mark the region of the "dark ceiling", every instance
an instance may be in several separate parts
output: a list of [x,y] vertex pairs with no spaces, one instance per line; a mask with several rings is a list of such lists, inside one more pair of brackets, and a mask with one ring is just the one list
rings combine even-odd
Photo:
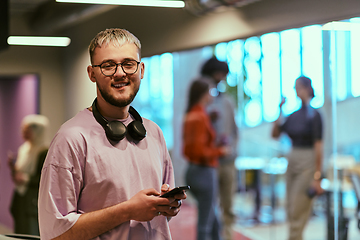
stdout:
[[[119,7],[134,10],[132,13],[136,16],[136,8],[138,9],[142,7],[134,7],[130,8],[122,6],[108,5],[85,4],[67,3],[59,3],[54,0],[9,0],[9,7],[10,19],[18,17],[24,17],[31,30],[38,34],[50,34],[64,29],[65,28],[78,23],[82,21],[92,19],[104,13]],[[185,10],[189,16],[198,16],[208,12],[220,9],[220,8],[225,9],[231,7],[241,7],[261,0],[234,0],[228,1],[210,0],[203,1],[195,0],[184,0],[186,4]]]
[[9,11],[10,19],[19,18],[17,17],[25,18],[29,28],[37,34],[49,34],[63,30],[63,29],[79,22],[85,19],[93,18],[99,14],[117,7],[119,6],[105,5],[83,4],[78,4],[58,3],[54,0],[9,0]]

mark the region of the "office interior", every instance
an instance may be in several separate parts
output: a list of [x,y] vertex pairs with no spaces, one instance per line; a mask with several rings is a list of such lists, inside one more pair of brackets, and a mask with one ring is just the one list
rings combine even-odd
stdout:
[[[192,79],[198,76],[201,64],[209,57],[215,56],[230,63],[230,74],[222,89],[232,93],[237,100],[237,122],[240,132],[237,163],[239,186],[234,208],[239,217],[235,228],[254,239],[281,239],[282,230],[275,230],[286,221],[280,208],[283,204],[284,174],[286,170],[286,155],[290,146],[286,137],[277,142],[271,138],[271,125],[279,114],[278,106],[284,93],[289,100],[287,115],[299,106],[293,87],[296,77],[304,73],[316,82],[314,105],[322,114],[324,121],[324,170],[329,178],[330,188],[340,181],[344,187],[343,204],[348,215],[356,224],[349,225],[349,239],[354,239],[350,233],[359,234],[356,217],[358,201],[352,182],[332,169],[354,167],[360,162],[360,136],[357,123],[360,89],[355,89],[360,79],[358,72],[358,30],[349,27],[339,30],[334,22],[358,23],[360,15],[360,2],[356,0],[339,1],[335,0],[256,0],[232,1],[244,3],[237,6],[225,6],[224,1],[208,0],[218,6],[200,10],[188,7],[179,9],[171,8],[57,3],[51,0],[9,0],[8,36],[66,36],[72,40],[68,47],[6,46],[0,50],[0,77],[1,81],[0,124],[0,172],[0,224],[8,228],[12,228],[12,220],[8,209],[13,188],[6,164],[6,155],[9,148],[15,150],[22,140],[18,128],[22,117],[26,113],[41,113],[50,119],[49,142],[61,125],[83,109],[90,106],[96,95],[95,86],[88,78],[86,68],[90,63],[87,48],[91,39],[101,30],[114,27],[125,28],[138,37],[142,44],[142,57],[145,64],[145,74],[139,94],[134,103],[142,116],[154,120],[163,130],[173,161],[177,186],[184,183],[183,177],[187,164],[181,152],[181,125],[186,103],[187,88]],[[251,191],[246,191],[246,178],[255,173],[260,182],[262,199],[261,206],[263,213],[258,224],[248,221],[253,211],[255,194]],[[315,211],[321,218],[319,239],[325,239],[327,232],[324,198],[319,198]],[[279,57],[280,52],[286,52],[286,46],[278,43],[289,41],[289,55],[295,54],[296,58]],[[8,89],[9,82],[18,82],[21,87]],[[295,51],[290,45],[299,41]],[[278,57],[270,58],[275,53]],[[184,3],[196,2],[189,0]]]

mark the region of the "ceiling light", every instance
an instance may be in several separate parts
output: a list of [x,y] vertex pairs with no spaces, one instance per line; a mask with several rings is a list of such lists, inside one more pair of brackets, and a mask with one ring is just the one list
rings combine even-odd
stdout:
[[77,3],[98,4],[102,4],[119,5],[140,6],[161,7],[184,8],[185,4],[183,1],[177,0],[56,0],[57,2],[68,3]]
[[65,47],[69,45],[71,41],[70,38],[66,37],[48,37],[28,36],[10,36],[7,41],[9,45],[18,45],[39,46],[52,46]]

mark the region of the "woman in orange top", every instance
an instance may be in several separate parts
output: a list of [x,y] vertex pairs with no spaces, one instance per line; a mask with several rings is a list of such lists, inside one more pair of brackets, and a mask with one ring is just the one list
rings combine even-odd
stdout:
[[197,240],[209,239],[216,240],[221,239],[219,218],[216,214],[218,185],[217,175],[218,157],[224,155],[228,151],[226,146],[215,146],[215,132],[213,128],[209,117],[205,109],[212,101],[212,97],[209,93],[209,84],[201,79],[193,82],[190,88],[188,102],[188,106],[184,121],[183,130],[183,152],[189,163],[186,173],[186,183],[191,186],[191,192],[197,201],[198,205],[198,213]]

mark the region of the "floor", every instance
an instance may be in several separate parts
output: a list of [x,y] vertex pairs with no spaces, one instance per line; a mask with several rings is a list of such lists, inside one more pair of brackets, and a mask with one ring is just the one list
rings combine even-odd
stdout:
[[[196,230],[197,212],[196,207],[191,200],[191,203],[187,202],[183,203],[182,208],[178,215],[176,217],[172,218],[169,224],[173,240],[196,240]],[[233,240],[252,240],[252,238],[246,236],[239,231],[234,231]]]
[[[279,177],[271,188],[266,179],[262,181],[264,183],[261,188],[262,200],[258,221],[254,221],[255,201],[255,192],[250,190],[238,192],[235,197],[235,204],[234,208],[237,218],[237,222],[234,227],[234,230],[253,240],[286,240],[288,235],[287,231],[286,215],[284,206],[285,204],[285,184],[284,179]],[[328,240],[328,221],[326,215],[326,196],[324,195],[316,198],[313,209],[313,213],[303,233],[303,240]],[[347,240],[360,240],[360,231],[357,226],[358,221],[355,217],[357,206],[357,200],[355,194],[351,188],[343,192],[343,200],[344,214],[349,220],[347,231]],[[345,238],[341,239],[339,234],[339,240],[345,240]]]
[[[236,194],[235,201],[235,206],[234,210],[237,216],[237,221],[234,227],[234,240],[287,240],[287,226],[285,212],[283,206],[284,201],[280,197],[277,208],[272,212],[271,207],[266,205],[267,200],[263,199],[265,204],[261,206],[259,221],[254,221],[253,216],[254,205],[253,203],[254,195],[250,192]],[[189,196],[186,203],[177,217],[173,218],[170,222],[170,226],[173,238],[173,240],[181,240],[185,239],[190,240],[195,240],[196,230],[195,231],[196,219],[196,210],[194,200]],[[328,240],[327,235],[327,221],[322,203],[323,199],[319,198],[314,205],[314,214],[309,221],[303,235],[303,240]],[[350,217],[347,234],[347,240],[360,240],[360,231],[357,227],[357,221],[354,215],[354,209],[348,208],[346,211],[345,215]],[[338,240],[346,240],[339,237]]]
[[12,229],[9,228],[0,224],[0,234],[9,234],[13,232]]

